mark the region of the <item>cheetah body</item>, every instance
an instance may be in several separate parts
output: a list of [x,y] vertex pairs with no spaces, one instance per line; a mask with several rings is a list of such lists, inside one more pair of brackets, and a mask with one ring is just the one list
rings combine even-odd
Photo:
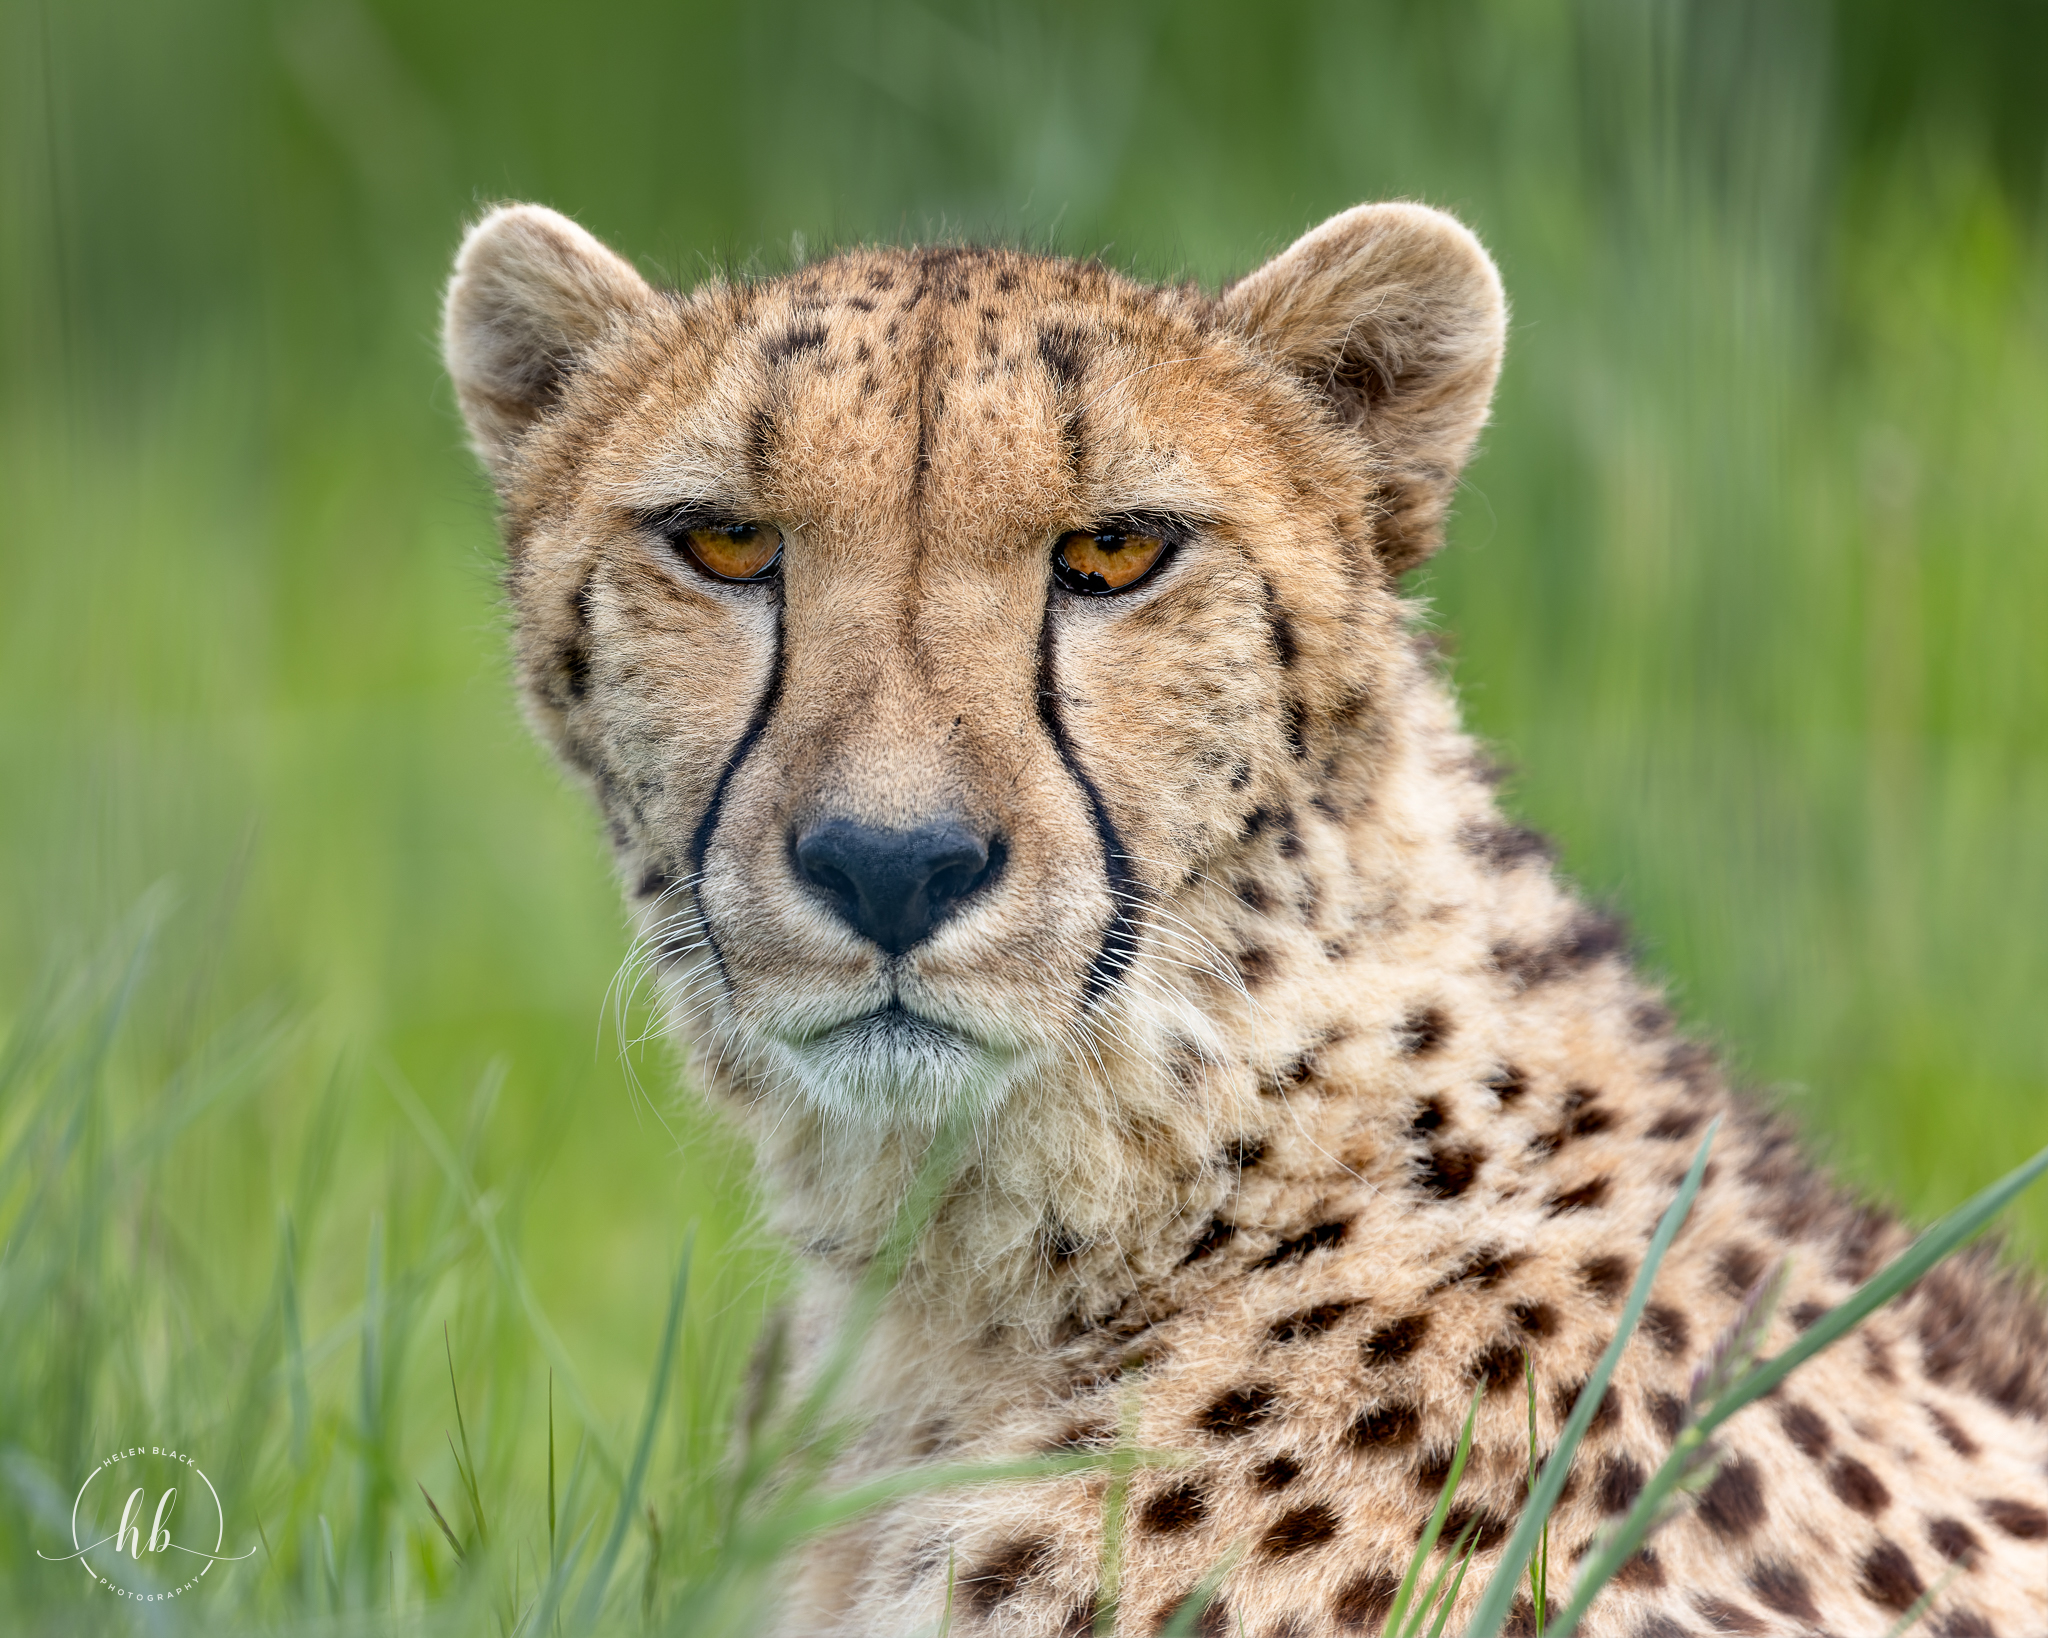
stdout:
[[[1342,215],[1221,295],[1139,286],[1097,266],[996,250],[859,250],[772,280],[662,294],[566,220],[529,206],[497,211],[471,233],[449,295],[448,354],[472,431],[503,499],[520,677],[533,721],[598,798],[668,1010],[709,1094],[754,1136],[772,1213],[806,1267],[796,1369],[816,1368],[941,1125],[965,1117],[973,1135],[847,1389],[865,1425],[838,1478],[1135,1444],[1187,1457],[1130,1478],[1113,1625],[1143,1635],[1236,1551],[1204,1630],[1290,1638],[1378,1631],[1475,1389],[1481,1405],[1454,1526],[1475,1529],[1468,1608],[1527,1490],[1530,1363],[1539,1448],[1554,1440],[1707,1122],[1723,1121],[1707,1180],[1592,1427],[1552,1531],[1554,1588],[1670,1447],[1694,1373],[1760,1277],[1790,1258],[1773,1351],[1907,1242],[1895,1221],[1838,1193],[1672,1024],[1609,920],[1571,895],[1539,839],[1508,822],[1394,578],[1435,547],[1453,481],[1485,416],[1505,325],[1493,266],[1457,224],[1411,205]],[[1931,1631],[2048,1632],[2048,1324],[2034,1295],[1983,1257],[1950,1265],[1726,1426],[1718,1474],[1599,1598],[1583,1630],[1602,1635],[1882,1632],[1948,1570]],[[1086,1471],[897,1500],[815,1546],[781,1616],[789,1632],[882,1638],[938,1630],[1041,1635],[1094,1629],[1109,1477]],[[950,815],[1001,841],[1000,870],[920,944],[893,954],[859,938],[800,877],[789,839],[824,814],[901,831]],[[1134,517],[1174,534],[1165,566],[1127,594],[1070,597],[1046,572],[1061,532]],[[677,518],[772,519],[786,546],[771,580],[715,584],[676,559]]]

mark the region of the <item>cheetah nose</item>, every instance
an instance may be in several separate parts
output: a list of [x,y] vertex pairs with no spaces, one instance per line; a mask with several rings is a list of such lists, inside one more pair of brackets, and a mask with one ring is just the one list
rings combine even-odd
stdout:
[[1000,836],[984,838],[955,819],[938,820],[910,830],[883,829],[845,818],[829,818],[813,824],[794,844],[797,871],[822,893],[841,920],[891,955],[901,955],[928,937],[964,900],[988,883],[1000,868],[1006,848]]

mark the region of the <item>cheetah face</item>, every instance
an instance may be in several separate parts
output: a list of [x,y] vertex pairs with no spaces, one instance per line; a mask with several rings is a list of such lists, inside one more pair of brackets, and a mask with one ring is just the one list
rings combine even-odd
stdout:
[[986,250],[856,251],[772,281],[660,294],[569,221],[533,206],[498,210],[469,235],[448,300],[448,358],[471,428],[504,503],[521,681],[536,725],[596,792],[676,1015],[699,1041],[706,1070],[740,1090],[791,1092],[848,1121],[928,1123],[963,1099],[990,1101],[1056,1067],[1145,1061],[1165,1028],[1200,1031],[1192,972],[1230,978],[1184,901],[1230,853],[1322,779],[1368,778],[1375,680],[1399,646],[1394,574],[1433,548],[1452,480],[1482,422],[1500,349],[1502,306],[1491,264],[1463,228],[1420,207],[1383,206],[1339,216],[1221,297],[1138,286],[1097,266]]

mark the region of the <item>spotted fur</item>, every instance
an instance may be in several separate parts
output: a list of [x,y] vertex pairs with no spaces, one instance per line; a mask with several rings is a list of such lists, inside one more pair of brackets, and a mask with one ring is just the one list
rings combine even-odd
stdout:
[[[536,727],[594,792],[668,1010],[707,1092],[755,1137],[773,1213],[809,1269],[799,1371],[874,1254],[937,1123],[964,1113],[976,1139],[871,1343],[853,1394],[871,1419],[839,1476],[1103,1446],[1132,1415],[1140,1443],[1189,1457],[1134,1479],[1115,1630],[1149,1634],[1228,1551],[1243,1551],[1203,1629],[1292,1638],[1372,1632],[1384,1617],[1475,1385],[1485,1388],[1458,1517],[1479,1544],[1471,1598],[1514,1518],[1526,1478],[1525,1358],[1538,1378],[1538,1439],[1557,1437],[1706,1119],[1724,1119],[1718,1158],[1605,1399],[1553,1531],[1559,1576],[1633,1498],[1682,1425],[1691,1377],[1757,1280],[1792,1259],[1774,1349],[1907,1242],[1901,1226],[1818,1178],[1632,971],[1620,923],[1571,896],[1543,839],[1509,822],[1395,580],[1437,546],[1455,479],[1485,416],[1505,330],[1498,280],[1482,249],[1448,217],[1399,204],[1345,213],[1223,293],[1138,285],[1101,266],[975,247],[857,250],[774,279],[659,292],[567,220],[530,206],[492,212],[463,245],[448,305],[448,358],[472,433],[502,498],[520,682]],[[2037,1298],[1981,1254],[1952,1263],[1727,1427],[1717,1474],[1598,1600],[1586,1630],[1603,1635],[1881,1631],[1946,1573],[1933,1632],[2048,1632],[2048,1322]],[[1094,1474],[899,1501],[813,1548],[782,1617],[790,1632],[882,1638],[935,1629],[954,1565],[958,1632],[1079,1633],[1093,1623],[1107,1481]],[[893,959],[852,933],[791,865],[798,827],[835,815],[902,830],[944,817],[1001,842],[1001,870],[926,940]],[[1120,597],[1072,596],[1049,573],[1060,533],[1139,514],[1175,537],[1166,566]],[[664,521],[707,511],[784,530],[783,567],[763,584],[715,584],[676,555]]]

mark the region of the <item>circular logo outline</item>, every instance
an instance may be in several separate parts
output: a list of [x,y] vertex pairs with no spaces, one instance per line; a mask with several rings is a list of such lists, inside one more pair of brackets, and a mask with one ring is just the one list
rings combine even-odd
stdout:
[[[139,1602],[163,1601],[193,1590],[216,1563],[239,1562],[254,1555],[256,1547],[241,1555],[225,1555],[219,1551],[225,1542],[225,1508],[212,1481],[192,1456],[167,1445],[135,1446],[117,1450],[94,1465],[76,1493],[70,1519],[73,1553],[55,1556],[36,1551],[47,1563],[78,1562],[92,1580],[116,1596]],[[150,1526],[150,1552],[172,1548],[208,1561],[187,1581],[170,1589],[154,1591],[127,1588],[98,1570],[86,1555],[114,1541],[117,1556],[122,1535],[135,1529],[140,1559],[140,1525],[130,1526],[125,1512],[115,1533],[88,1544],[79,1541],[79,1515],[93,1482],[123,1462],[143,1457],[153,1457],[182,1464],[199,1476],[214,1504],[217,1524],[215,1548],[212,1552],[174,1542],[164,1528],[163,1504],[176,1490],[168,1491],[158,1505],[158,1515]],[[159,1533],[165,1538],[160,1544],[155,1539]]]

